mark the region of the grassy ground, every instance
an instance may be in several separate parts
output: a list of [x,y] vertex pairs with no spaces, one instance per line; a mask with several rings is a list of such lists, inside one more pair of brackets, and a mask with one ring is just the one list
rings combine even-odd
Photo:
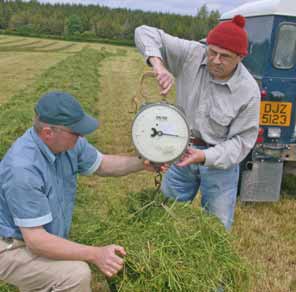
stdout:
[[[6,52],[4,53],[0,53],[0,63],[1,67],[0,74],[1,85],[0,90],[0,103],[2,103],[10,97],[31,84],[39,77],[40,73],[44,71],[57,63],[68,55],[56,53],[52,54],[33,53],[23,52]],[[1,51],[1,45],[0,48]]]
[[274,203],[249,204],[245,205],[239,204],[236,213],[236,219],[233,232],[237,238],[236,245],[240,253],[246,256],[256,271],[256,276],[254,279],[254,287],[252,291],[257,292],[265,291],[280,292],[291,292],[296,291],[296,253],[295,249],[296,243],[295,227],[296,213],[296,204],[295,195],[291,197],[283,196],[280,202]]
[[[296,242],[295,228],[296,216],[296,196],[283,196],[280,202],[272,204],[238,204],[233,232],[235,238],[234,247],[253,267],[252,287],[249,292],[289,292],[296,291],[296,254],[295,250]],[[101,128],[90,138],[97,143],[97,148],[106,153],[133,153],[130,137],[130,126],[134,115],[130,113],[131,107],[130,101],[136,91],[141,73],[146,70],[141,57],[134,49],[97,45],[91,45],[91,47],[116,52],[113,56],[97,61],[98,72],[89,64],[93,71],[93,80],[88,81],[87,86],[83,85],[86,81],[82,74],[81,82],[76,78],[72,84],[68,84],[70,79],[62,79],[59,84],[51,84],[49,79],[45,89],[60,86],[68,87],[75,94],[81,92],[83,100],[83,94],[93,96],[93,104],[85,104],[88,108],[97,113],[101,122]],[[68,58],[74,55],[73,46],[60,50],[57,54],[56,49],[57,44],[47,47],[48,51],[41,53],[35,49],[15,48],[14,52],[12,45],[16,45],[21,38],[17,39],[0,37],[0,77],[4,84],[14,81],[6,89],[0,88],[0,94],[3,103],[13,96],[20,99],[22,95],[30,96],[29,86],[41,86],[39,79],[42,72],[46,75],[43,79],[43,86],[48,70],[54,70],[57,62],[65,62],[64,71],[70,76],[71,66],[75,66],[75,61]],[[75,212],[72,236],[76,237],[87,232],[79,227],[79,223],[99,214],[104,214],[104,203],[106,198],[125,196],[127,192],[138,191],[154,185],[153,175],[142,172],[123,178],[80,178],[80,194],[78,198],[78,207]],[[16,291],[11,287],[0,283],[0,292],[6,292]],[[32,78],[28,78],[26,71],[19,72],[25,63],[29,67]],[[3,42],[16,41],[9,44],[11,51],[7,49],[1,50]],[[86,198],[82,194],[85,187],[94,191]],[[42,41],[32,45],[38,46],[40,51]],[[199,196],[196,197],[195,206],[199,205]],[[18,57],[18,61],[13,64],[13,56]],[[42,61],[44,65],[39,65],[35,58]],[[44,46],[49,44],[49,40],[44,40]],[[83,204],[84,200],[92,204]],[[94,278],[94,291],[96,286],[96,282]],[[49,52],[50,47],[55,48]],[[7,76],[12,76],[11,81]],[[21,44],[27,41],[21,40]]]
[[[295,249],[296,243],[295,227],[296,217],[296,196],[282,197],[280,202],[272,204],[244,204],[238,203],[233,231],[236,238],[235,245],[242,256],[246,257],[249,262],[254,269],[252,292],[289,292],[296,291],[296,253]],[[133,118],[127,113],[129,108],[124,108],[124,101],[129,100],[135,93],[140,74],[145,70],[141,56],[131,49],[127,56],[113,58],[103,63],[101,83],[102,93],[99,98],[99,108],[105,108],[106,112],[101,112],[102,130],[98,132],[101,141],[106,141],[101,145],[103,150],[111,153],[130,151],[126,146],[130,140],[130,135],[123,137],[121,135],[130,124]],[[134,175],[135,179],[130,177],[111,181],[114,187],[118,184],[118,193],[122,194],[135,188],[140,188],[147,184],[154,184],[151,175],[142,174]],[[106,183],[99,191],[107,192],[110,184]],[[194,203],[199,206],[199,195]]]

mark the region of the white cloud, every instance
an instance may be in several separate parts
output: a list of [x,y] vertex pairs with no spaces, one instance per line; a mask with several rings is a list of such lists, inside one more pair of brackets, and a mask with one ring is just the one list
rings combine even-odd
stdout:
[[195,15],[200,7],[205,4],[206,4],[209,10],[218,10],[222,13],[232,9],[242,4],[248,2],[252,2],[256,0],[148,0],[83,0],[39,0],[39,2],[56,3],[62,3],[85,4],[97,4],[114,8],[119,8],[140,9],[146,11],[150,11],[167,12],[174,13],[191,15]]

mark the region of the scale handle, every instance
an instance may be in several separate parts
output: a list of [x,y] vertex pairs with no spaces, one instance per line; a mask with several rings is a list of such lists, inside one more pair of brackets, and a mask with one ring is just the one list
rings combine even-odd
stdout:
[[147,100],[152,99],[159,99],[160,96],[161,96],[161,101],[166,102],[167,102],[166,98],[167,97],[159,95],[159,96],[156,97],[145,94],[144,89],[144,84],[146,79],[151,78],[155,78],[155,75],[153,71],[148,71],[143,73],[140,79],[138,89],[136,95],[134,96],[133,97],[131,101],[133,108],[134,106],[134,111],[129,112],[131,113],[135,113],[138,111],[140,100],[144,100],[144,103],[147,103]]

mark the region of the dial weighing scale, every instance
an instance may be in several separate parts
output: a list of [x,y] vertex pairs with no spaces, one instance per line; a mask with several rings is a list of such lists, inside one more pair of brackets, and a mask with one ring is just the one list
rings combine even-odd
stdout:
[[141,88],[139,91],[139,95],[144,98],[145,101],[140,108],[136,115],[132,124],[132,141],[137,151],[141,157],[148,160],[156,165],[160,165],[164,163],[170,163],[176,161],[187,149],[190,138],[190,129],[184,113],[181,109],[169,103],[164,98],[162,101],[153,103],[147,103],[143,90],[144,79],[148,77],[155,77],[154,72],[146,72],[141,79]]

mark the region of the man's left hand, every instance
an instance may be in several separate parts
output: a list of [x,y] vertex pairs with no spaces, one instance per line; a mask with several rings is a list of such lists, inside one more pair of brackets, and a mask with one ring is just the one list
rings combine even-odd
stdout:
[[188,148],[181,158],[179,162],[175,164],[180,167],[182,167],[189,166],[187,165],[198,163],[204,163],[205,159],[205,155],[204,151],[197,149],[192,148]]

